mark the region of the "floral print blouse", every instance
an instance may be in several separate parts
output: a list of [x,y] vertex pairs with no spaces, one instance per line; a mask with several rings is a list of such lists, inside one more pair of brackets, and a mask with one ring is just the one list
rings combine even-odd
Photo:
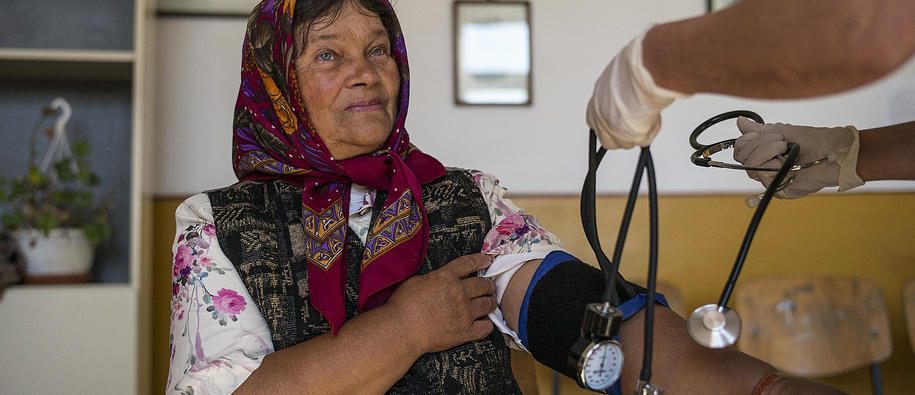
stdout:
[[[170,367],[166,392],[172,394],[227,394],[232,392],[259,366],[265,356],[274,351],[268,326],[232,264],[220,249],[216,235],[211,205],[206,194],[198,194],[184,201],[176,211],[176,236],[172,251],[172,285],[170,343]],[[528,260],[544,258],[549,252],[563,248],[557,237],[544,229],[540,223],[504,197],[507,190],[491,175],[476,171],[470,171],[488,206],[493,227],[484,239],[482,252],[494,256],[493,264],[482,275],[493,278],[497,289],[496,296],[499,301],[512,275]],[[374,190],[354,186],[352,190],[349,225],[364,242],[375,194]],[[489,317],[505,335],[513,347],[523,349],[514,331],[507,327],[499,308]]]

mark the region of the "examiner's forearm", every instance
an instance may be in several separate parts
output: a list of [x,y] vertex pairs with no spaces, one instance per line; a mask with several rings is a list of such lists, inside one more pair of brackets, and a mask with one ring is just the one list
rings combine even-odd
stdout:
[[648,32],[643,43],[643,62],[659,86],[686,93],[717,93],[760,98],[800,98],[842,91],[864,84],[890,72],[909,58],[915,50],[915,4],[910,0],[744,0],[722,11],[691,19],[659,25]]
[[263,362],[234,394],[322,394],[384,393],[401,378],[423,353],[409,335],[411,331],[404,325],[399,314],[390,310],[389,305],[382,305],[345,322],[336,336],[327,333],[310,340],[268,355]]
[[860,131],[860,146],[857,164],[857,173],[864,181],[881,180],[915,180],[915,121],[895,125]]

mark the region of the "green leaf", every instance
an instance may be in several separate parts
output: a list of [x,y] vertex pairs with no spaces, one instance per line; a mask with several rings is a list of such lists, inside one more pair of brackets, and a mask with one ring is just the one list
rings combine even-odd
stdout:
[[76,181],[77,177],[76,173],[74,173],[72,164],[73,164],[72,159],[67,158],[54,163],[55,170],[57,177],[60,182],[71,182]]
[[25,193],[26,187],[20,182],[16,182],[18,183],[12,183],[11,185],[10,192],[9,197],[10,195],[10,199],[14,199],[18,197],[23,195]]
[[37,217],[36,222],[37,227],[41,230],[46,234],[51,230],[60,227],[61,223],[53,214],[45,212],[41,212]]
[[91,151],[90,146],[87,141],[83,140],[79,140],[71,144],[71,150],[74,156],[79,157],[84,157],[88,155]]
[[71,193],[70,191],[58,191],[51,194],[51,201],[56,205],[62,205],[72,200]]
[[93,172],[88,172],[88,173],[85,180],[84,181],[88,186],[93,187],[99,185],[100,181],[98,176]]
[[31,166],[28,172],[28,181],[33,185],[38,185],[43,184],[46,178],[44,174],[35,166]]
[[93,203],[93,194],[89,191],[71,191],[70,194],[70,202],[76,209],[81,210],[87,210],[91,208]]
[[87,239],[94,245],[96,245],[107,239],[111,236],[112,232],[112,228],[107,223],[103,222],[97,222],[84,226],[82,228]]
[[0,218],[0,222],[2,222],[3,227],[10,230],[18,228],[22,226],[24,219],[22,214],[18,212],[12,212],[3,215]]

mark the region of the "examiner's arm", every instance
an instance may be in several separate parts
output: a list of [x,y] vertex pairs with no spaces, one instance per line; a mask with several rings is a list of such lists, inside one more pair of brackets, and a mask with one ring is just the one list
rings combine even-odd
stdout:
[[878,128],[864,130],[860,132],[860,147],[858,159],[857,172],[864,181],[881,180],[915,180],[915,121]]
[[[810,127],[779,123],[769,124],[758,124],[746,118],[740,118],[737,122],[738,129],[744,134],[734,144],[734,159],[748,167],[781,167],[789,141],[799,145],[798,163],[806,163],[823,158],[829,161],[796,172],[791,183],[775,195],[780,198],[789,199],[802,197],[826,187],[838,186],[840,193],[874,180],[915,180],[915,122],[911,122],[860,131],[851,126],[839,127]],[[762,171],[748,171],[748,176],[768,187],[776,172]]]
[[586,122],[597,134],[603,147],[609,149],[648,146],[661,128],[661,111],[675,100],[696,93],[716,93],[759,98],[801,98],[842,91],[859,86],[889,73],[911,57],[915,49],[915,5],[909,0],[870,1],[866,0],[744,0],[724,10],[695,18],[659,25],[636,37],[612,59],[597,80],[586,113]]
[[656,26],[647,33],[643,43],[643,63],[660,87],[687,93],[709,92],[760,98],[799,98],[843,91],[863,84],[885,75],[906,61],[915,51],[915,4],[910,0],[744,0],[721,11],[695,18]]

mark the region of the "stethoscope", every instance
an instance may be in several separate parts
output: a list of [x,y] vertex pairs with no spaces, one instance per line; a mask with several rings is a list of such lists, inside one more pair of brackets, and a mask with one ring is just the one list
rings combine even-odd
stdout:
[[655,171],[649,147],[641,149],[620,227],[612,261],[607,258],[600,245],[597,229],[595,201],[596,177],[597,168],[606,152],[605,148],[597,148],[596,136],[592,129],[589,142],[589,167],[582,190],[581,201],[581,213],[584,232],[605,276],[605,290],[601,302],[588,304],[585,308],[580,337],[573,345],[568,356],[568,363],[578,371],[577,381],[579,385],[588,389],[604,392],[617,383],[622,370],[622,349],[617,338],[623,315],[617,307],[621,302],[615,291],[616,280],[623,248],[644,172],[648,174],[650,244],[647,300],[645,318],[645,337],[642,368],[637,386],[636,394],[661,394],[661,388],[654,384],[650,384],[654,306],[656,287],[658,236],[658,213]]
[[[605,391],[617,382],[622,369],[622,351],[616,339],[623,315],[616,307],[620,302],[614,290],[623,247],[644,171],[648,174],[650,239],[648,286],[645,320],[643,363],[635,395],[662,394],[660,386],[650,383],[657,267],[658,229],[656,184],[654,168],[649,147],[642,148],[629,194],[612,260],[608,259],[601,248],[597,232],[595,202],[596,171],[606,151],[603,147],[597,150],[596,135],[592,129],[589,142],[589,167],[582,190],[581,212],[584,231],[605,276],[606,285],[602,303],[587,304],[579,339],[571,349],[568,360],[577,370],[579,386],[598,391]],[[736,138],[705,145],[698,142],[698,136],[710,127],[722,121],[743,116],[763,124],[759,115],[750,111],[732,111],[712,117],[701,124],[690,134],[689,143],[695,150],[690,159],[697,166],[757,171],[776,171],[776,176],[762,195],[747,200],[748,205],[756,207],[731,272],[717,303],[702,306],[693,311],[687,321],[688,334],[696,343],[709,348],[723,348],[734,344],[741,333],[741,322],[738,314],[727,305],[742,268],[755,232],[768,205],[775,193],[784,189],[793,181],[793,172],[823,163],[827,158],[798,165],[799,145],[789,142],[782,166],[778,168],[752,167],[712,160],[712,155],[734,146]],[[611,355],[618,364],[607,364],[607,355]]]
[[[733,147],[736,139],[730,139],[707,145],[702,144],[697,141],[698,136],[710,127],[723,121],[743,116],[753,120],[758,123],[764,123],[761,117],[754,112],[745,110],[738,110],[720,114],[713,117],[700,124],[691,134],[689,140],[690,144],[695,151],[690,157],[691,162],[697,166],[722,168],[749,171],[779,171],[779,168],[745,166],[740,164],[715,161],[710,157],[714,154]],[[781,191],[790,185],[793,180],[795,172],[804,169],[814,166],[828,160],[828,158],[821,158],[811,162],[800,164],[795,163],[790,166],[788,178],[779,184],[775,192]],[[763,197],[765,193],[751,196],[746,199],[747,205],[752,208],[757,206]]]

